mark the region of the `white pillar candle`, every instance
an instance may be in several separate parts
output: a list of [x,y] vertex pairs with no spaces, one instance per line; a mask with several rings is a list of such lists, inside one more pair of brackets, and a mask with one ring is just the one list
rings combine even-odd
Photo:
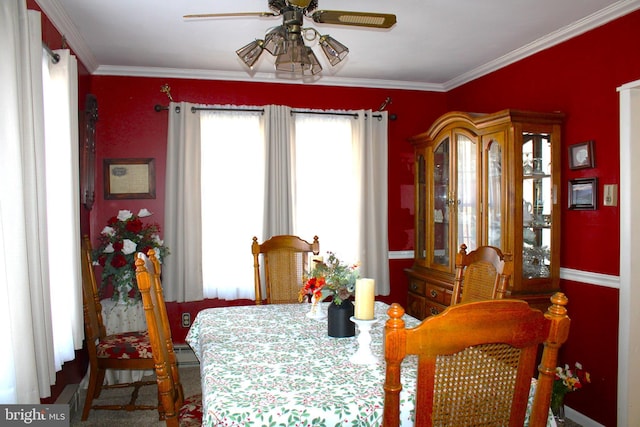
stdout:
[[317,267],[318,266],[323,263],[323,256],[316,255],[312,255],[311,258],[309,268],[310,271]]
[[368,278],[356,279],[355,296],[355,301],[354,318],[361,320],[370,320],[374,319],[374,280]]

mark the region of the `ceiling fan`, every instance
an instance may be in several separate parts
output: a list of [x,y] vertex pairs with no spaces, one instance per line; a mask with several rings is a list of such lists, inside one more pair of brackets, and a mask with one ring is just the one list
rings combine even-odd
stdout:
[[315,75],[323,69],[311,48],[305,45],[304,40],[311,41],[317,38],[319,44],[332,66],[342,61],[349,51],[347,47],[328,35],[322,35],[312,27],[303,28],[303,18],[306,17],[317,23],[376,28],[391,28],[396,22],[395,14],[325,10],[317,10],[319,0],[268,0],[268,5],[272,12],[211,13],[185,15],[184,19],[201,18],[238,17],[248,16],[267,17],[282,16],[282,25],[269,29],[264,39],[257,39],[236,51],[241,60],[250,68],[255,64],[264,49],[276,57],[275,65],[277,71],[290,73],[296,76]]

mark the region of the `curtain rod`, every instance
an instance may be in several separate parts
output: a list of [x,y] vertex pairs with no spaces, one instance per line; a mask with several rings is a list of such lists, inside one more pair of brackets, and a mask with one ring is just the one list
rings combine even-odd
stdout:
[[49,55],[51,57],[51,61],[55,64],[57,64],[58,63],[60,59],[60,55],[54,52],[47,44],[43,42],[42,45],[42,46]]
[[[227,107],[191,107],[191,112],[200,111],[236,111],[259,112],[264,113],[264,109],[260,108],[248,108],[250,109]],[[290,114],[316,114],[325,115],[348,116],[358,117],[358,113],[337,112],[304,110],[298,110],[292,109]],[[157,112],[169,109],[169,107],[156,104],[153,109]],[[379,114],[374,114],[371,116],[381,119],[383,115]],[[364,117],[368,117],[366,113]]]

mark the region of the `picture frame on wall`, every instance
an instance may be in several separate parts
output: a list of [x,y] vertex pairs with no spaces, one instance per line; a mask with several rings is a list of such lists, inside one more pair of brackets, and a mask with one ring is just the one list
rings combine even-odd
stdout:
[[574,170],[592,168],[595,166],[594,151],[594,141],[590,140],[569,146],[569,165],[570,169]]
[[103,163],[104,175],[104,195],[105,199],[156,199],[155,180],[155,158],[122,158],[120,159],[104,159]]
[[578,179],[569,180],[568,185],[568,208],[572,210],[593,210],[597,209],[597,198],[598,178],[582,178]]

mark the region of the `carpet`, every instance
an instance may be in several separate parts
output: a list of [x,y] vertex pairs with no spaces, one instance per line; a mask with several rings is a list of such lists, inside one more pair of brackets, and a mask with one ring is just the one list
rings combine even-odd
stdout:
[[[96,410],[92,409],[86,422],[80,419],[86,396],[86,389],[80,389],[78,410],[70,422],[71,427],[118,427],[139,426],[143,427],[150,426],[166,426],[165,422],[158,420],[158,410],[130,411]],[[201,393],[200,371],[198,366],[179,367],[181,382],[183,386],[185,397]],[[94,404],[108,404],[127,403],[130,398],[131,388],[117,389],[103,390],[99,399],[94,399]],[[153,405],[157,405],[157,387],[154,385],[141,387],[137,403]],[[155,376],[144,377],[143,380],[155,380]]]

